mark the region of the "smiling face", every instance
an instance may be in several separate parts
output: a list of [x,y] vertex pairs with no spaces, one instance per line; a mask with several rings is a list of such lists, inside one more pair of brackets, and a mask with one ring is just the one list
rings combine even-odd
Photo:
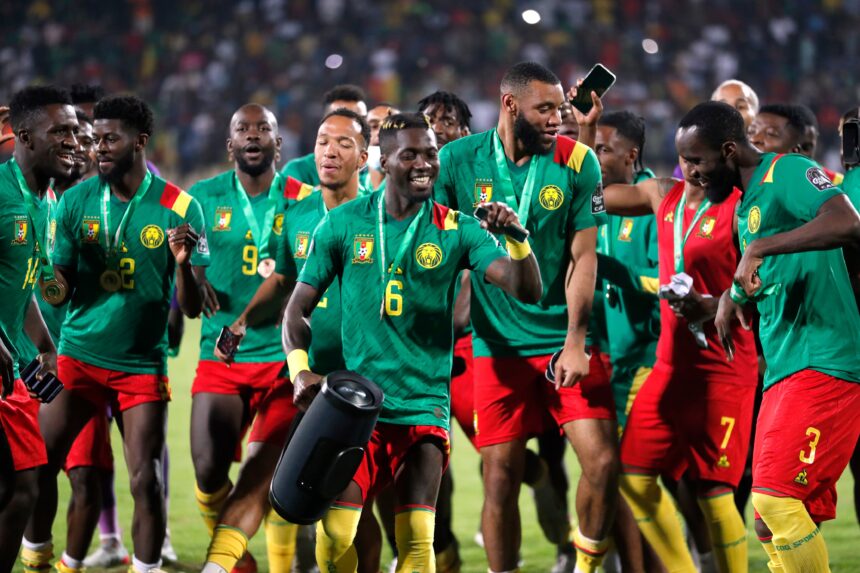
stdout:
[[327,118],[319,127],[314,151],[315,161],[321,184],[329,189],[337,189],[347,184],[357,171],[363,167],[367,159],[366,143],[363,138],[360,125],[354,119],[347,117],[334,115]]
[[438,149],[433,131],[428,128],[408,128],[399,130],[396,135],[396,146],[386,144],[383,148],[382,166],[387,176],[387,186],[414,204],[428,199],[432,196],[433,187],[439,171]]
[[676,147],[682,162],[685,179],[697,184],[703,188],[708,199],[714,203],[719,203],[725,200],[731,193],[734,187],[740,184],[737,166],[734,159],[737,144],[731,141],[723,143],[721,147],[715,148],[707,143],[695,126],[683,128],[679,128],[676,134]]
[[148,140],[148,134],[139,133],[136,129],[124,125],[121,119],[95,119],[93,126],[93,132],[99,176],[109,183],[120,182],[122,178],[133,166],[138,154],[142,153]]
[[532,79],[529,84],[516,95],[508,93],[502,95],[502,104],[505,110],[514,115],[514,134],[528,155],[549,153],[554,144],[562,122],[560,109],[564,102],[564,94],[560,84],[551,84]]
[[255,177],[270,170],[281,144],[281,139],[277,134],[277,122],[272,113],[262,106],[254,104],[249,104],[241,107],[233,116],[230,125],[230,136],[227,142],[227,149],[232,155],[239,169],[248,174]]
[[77,136],[79,129],[77,118],[73,107],[65,104],[50,104],[41,109],[27,128],[19,130],[19,139],[30,151],[33,163],[33,168],[47,178],[51,177],[65,179],[70,176],[75,166],[75,151],[78,146]]

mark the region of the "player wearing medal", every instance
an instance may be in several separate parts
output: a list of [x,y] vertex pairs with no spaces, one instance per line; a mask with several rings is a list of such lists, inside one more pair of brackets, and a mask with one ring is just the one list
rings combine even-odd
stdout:
[[[42,410],[40,420],[48,451],[48,464],[40,470],[38,507],[29,520],[25,537],[33,543],[50,543],[51,527],[56,511],[57,475],[72,442],[89,419],[103,413],[107,399],[116,395],[124,426],[124,445],[134,501],[133,534],[135,549],[133,568],[141,573],[158,567],[165,529],[165,517],[160,462],[164,442],[166,403],[171,396],[166,374],[166,327],[170,296],[175,279],[178,301],[187,315],[198,316],[203,300],[191,266],[208,264],[208,251],[205,240],[202,214],[198,202],[174,185],[152,175],[145,166],[145,148],[152,131],[152,114],[145,102],[133,96],[102,98],[94,108],[94,131],[99,177],[88,180],[65,193],[59,207],[53,259],[59,282],[67,288],[68,314],[63,326],[58,365],[66,390]],[[46,558],[28,565],[38,569],[46,564]]]
[[[473,279],[471,313],[474,329],[476,430],[482,457],[485,497],[482,519],[483,535],[491,571],[512,571],[517,567],[521,528],[517,503],[524,470],[525,440],[543,429],[543,414],[548,410],[571,442],[584,469],[576,502],[581,525],[575,536],[578,566],[584,571],[595,571],[605,554],[617,493],[617,442],[610,382],[596,356],[586,355],[586,333],[595,284],[596,262],[592,197],[600,184],[599,163],[589,147],[558,135],[564,94],[557,76],[539,64],[521,63],[510,69],[502,80],[499,125],[493,130],[461,139],[446,146],[441,153],[442,172],[436,186],[436,198],[465,211],[486,200],[501,199],[519,211],[520,219],[531,232],[544,280],[544,292],[538,305],[522,304],[482,281]],[[556,386],[547,382],[544,374],[553,352],[562,346]],[[594,195],[596,212],[602,209],[599,195]]]
[[802,156],[761,153],[746,138],[741,117],[734,110],[722,104],[711,102],[696,106],[682,119],[675,139],[680,156],[691,165],[690,175],[702,183],[708,199],[718,204],[743,188],[743,196],[737,208],[739,242],[743,253],[730,288],[720,298],[716,324],[728,357],[738,361],[737,321],[746,326],[742,306],[755,301],[760,314],[759,333],[767,366],[764,395],[756,430],[753,466],[753,504],[762,520],[756,527],[770,558],[771,571],[829,571],[826,545],[817,524],[835,516],[835,485],[853,451],[860,429],[855,413],[860,405],[860,359],[855,351],[860,340],[860,321],[841,249],[860,241],[860,217],[849,201],[814,162]]
[[432,543],[435,501],[447,456],[449,392],[453,339],[453,292],[460,270],[467,268],[525,301],[537,301],[542,287],[536,261],[527,244],[508,240],[510,256],[481,226],[497,232],[519,225],[515,212],[501,204],[487,204],[488,217],[485,224],[430,201],[439,166],[435,137],[423,115],[399,114],[388,118],[380,133],[387,188],[329,212],[315,232],[310,252],[286,311],[285,343],[299,407],[306,407],[319,387],[320,376],[309,369],[307,351],[312,330],[307,318],[336,276],[341,281],[343,306],[352,310],[342,320],[345,365],[374,381],[385,392],[385,403],[361,467],[318,526],[317,557],[321,569],[328,571],[355,571],[356,554],[350,550],[364,499],[393,479],[399,506],[396,518],[399,571],[435,571]]
[[[37,282],[44,284],[41,266],[45,259],[51,216],[57,208],[48,184],[52,178],[68,178],[73,170],[78,124],[68,93],[52,86],[26,88],[14,94],[10,103],[9,117],[15,140],[13,158],[0,165],[0,291],[3,303],[0,307],[0,476],[0,570],[11,571],[18,553],[27,517],[33,512],[37,491],[38,467],[47,462],[45,446],[40,433],[38,417],[39,402],[31,397],[19,375],[19,334],[25,326],[25,314],[32,314],[26,325],[26,334],[35,342],[37,357],[44,369],[56,375],[56,349],[34,299],[33,289]],[[45,548],[29,546],[24,548],[24,556],[31,556]]]

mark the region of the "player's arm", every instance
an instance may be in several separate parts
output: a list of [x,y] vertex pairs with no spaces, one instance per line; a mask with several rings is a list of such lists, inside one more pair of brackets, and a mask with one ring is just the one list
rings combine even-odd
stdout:
[[168,229],[169,247],[176,261],[176,297],[180,308],[185,315],[194,319],[200,315],[203,305],[203,295],[191,262],[191,256],[199,241],[199,236],[192,226],[186,222],[173,229]]
[[[541,299],[543,289],[539,266],[528,241],[521,243],[505,235],[509,256],[499,257],[488,266],[484,274],[486,280],[499,287],[512,296],[526,303],[536,303]],[[504,203],[493,202],[480,204],[487,210],[487,217],[481,221],[481,227],[494,234],[504,234],[506,226],[522,229],[516,212]]]
[[[25,315],[24,326],[24,332],[28,336],[40,354],[36,357],[43,366],[43,371],[47,371],[53,373],[56,377],[57,371],[57,351],[48,329],[45,323],[37,302],[34,296],[32,296]],[[40,379],[42,375],[40,372]]]
[[460,280],[460,289],[455,300],[454,307],[454,329],[455,339],[461,338],[470,323],[471,282],[471,278],[470,271],[466,270],[461,272]]
[[2,381],[2,387],[0,387],[0,399],[5,400],[7,396],[13,393],[15,380],[14,373],[14,360],[7,346],[6,339],[0,329],[0,381]]
[[52,253],[53,270],[56,280],[65,287],[65,296],[58,302],[52,302],[51,304],[58,307],[64,305],[71,299],[77,284],[77,267],[78,253],[76,232],[79,227],[80,223],[72,214],[71,199],[68,194],[64,194],[57,205],[56,228]]
[[[579,130],[576,140],[588,146],[594,150],[596,146],[596,133],[600,117],[602,117],[603,107],[602,101],[595,91],[591,92],[592,107],[587,114],[582,114],[576,107],[571,105],[571,109],[579,128]],[[572,100],[576,97],[579,87],[582,83],[582,78],[577,81],[576,87],[571,87],[568,93],[568,100]]]
[[655,214],[664,197],[679,180],[672,178],[651,178],[633,185],[615,184],[606,186],[603,191],[606,213],[617,215],[637,216]]

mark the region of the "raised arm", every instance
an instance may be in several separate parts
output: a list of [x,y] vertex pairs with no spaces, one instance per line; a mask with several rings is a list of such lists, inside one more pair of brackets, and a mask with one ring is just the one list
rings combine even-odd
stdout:
[[610,214],[618,215],[637,216],[655,214],[664,197],[679,180],[672,178],[650,178],[634,185],[611,184],[603,189],[606,212]]

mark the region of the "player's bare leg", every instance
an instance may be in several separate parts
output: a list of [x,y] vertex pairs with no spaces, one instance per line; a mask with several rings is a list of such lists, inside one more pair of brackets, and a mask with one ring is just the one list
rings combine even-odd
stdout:
[[482,530],[490,571],[508,571],[516,569],[521,541],[521,525],[518,501],[523,478],[526,452],[525,439],[518,439],[509,442],[483,447],[480,452],[483,466],[484,502],[482,512]]
[[227,485],[229,470],[234,458],[236,448],[240,441],[243,418],[245,414],[245,404],[241,396],[203,392],[195,395],[192,400],[191,429],[191,450],[197,486],[203,492],[209,494],[217,491]]
[[101,508],[102,470],[92,466],[82,466],[69,469],[68,474],[72,492],[67,513],[67,545],[64,552],[76,560],[83,561],[97,525]]
[[4,433],[0,431],[0,529],[3,533],[0,537],[0,571],[11,571],[18,553],[27,518],[32,512],[36,502],[37,488],[37,468],[19,471],[15,471],[12,454]]
[[[359,557],[357,573],[378,573],[380,569],[382,545],[382,530],[373,512],[372,502],[368,501],[362,511],[354,543]],[[393,507],[392,509],[392,535],[393,533]]]

